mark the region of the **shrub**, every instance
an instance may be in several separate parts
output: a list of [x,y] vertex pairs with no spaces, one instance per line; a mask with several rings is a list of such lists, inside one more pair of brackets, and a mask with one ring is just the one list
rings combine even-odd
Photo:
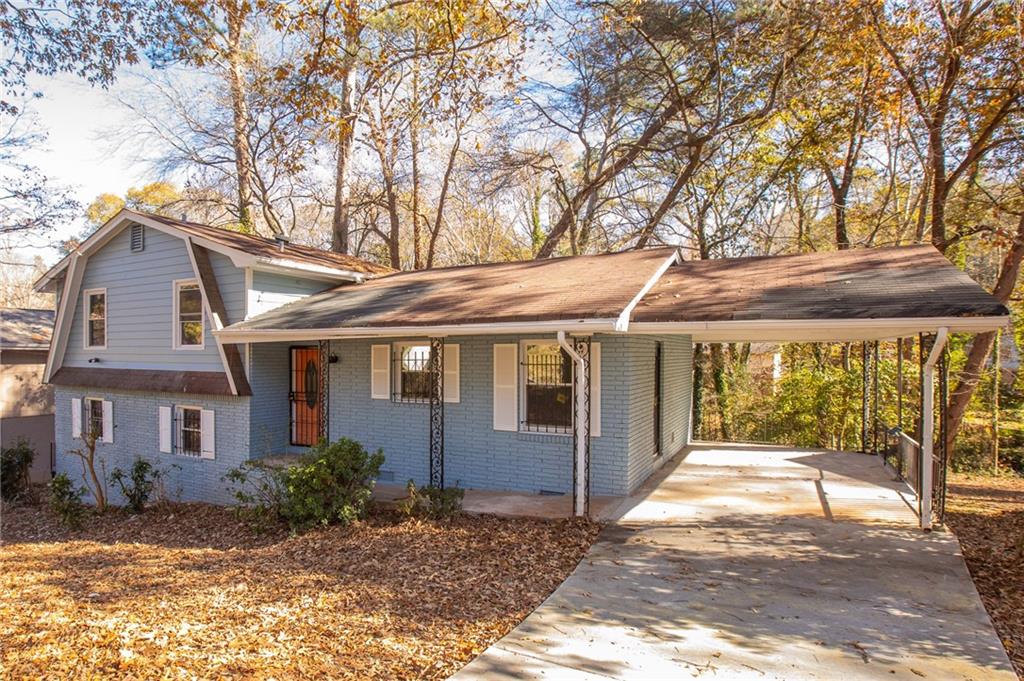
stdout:
[[381,449],[370,455],[360,443],[346,437],[332,443],[322,442],[315,446],[295,465],[284,468],[282,480],[285,492],[280,514],[294,530],[336,522],[348,524],[364,516],[371,497],[374,482],[384,461]]
[[128,473],[117,467],[109,474],[110,481],[118,486],[128,503],[129,510],[134,513],[141,513],[148,502],[164,473],[144,458],[137,457]]
[[12,501],[27,495],[31,489],[29,474],[30,468],[36,453],[27,441],[20,439],[13,446],[2,448],[0,452],[0,498],[5,500]]
[[282,468],[272,467],[257,461],[250,461],[228,472],[223,479],[230,484],[228,489],[239,504],[235,512],[258,525],[270,518],[281,518],[294,530],[335,523],[347,524],[365,516],[375,480],[384,459],[381,450],[370,455],[360,443],[344,438],[332,443],[322,442],[315,446],[295,464]]
[[85,508],[82,502],[82,496],[84,489],[80,488],[76,489],[70,478],[64,472],[55,476],[50,484],[50,507],[60,518],[63,524],[72,528],[77,528],[81,526],[81,522],[85,512]]
[[249,522],[257,529],[261,529],[269,520],[278,520],[281,516],[281,509],[284,496],[283,470],[268,466],[259,460],[245,461],[241,466],[229,470],[222,479],[229,483],[228,490],[236,501],[235,512],[238,517]]
[[440,488],[432,486],[425,486],[417,488],[411,479],[407,484],[408,497],[398,502],[398,512],[411,517],[437,519],[447,519],[461,514],[464,495],[464,489],[457,486],[446,488]]

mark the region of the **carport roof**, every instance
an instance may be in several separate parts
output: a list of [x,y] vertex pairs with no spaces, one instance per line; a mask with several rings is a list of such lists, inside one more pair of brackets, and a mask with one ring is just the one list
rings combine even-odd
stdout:
[[682,261],[671,247],[613,254],[467,266],[392,274],[362,283],[342,285],[231,326],[217,333],[227,342],[325,338],[356,335],[449,334],[528,332],[557,329],[580,332],[688,333],[698,340],[848,340],[886,338],[946,327],[951,331],[983,331],[1003,326],[1008,310],[931,246],[908,246],[770,257]]

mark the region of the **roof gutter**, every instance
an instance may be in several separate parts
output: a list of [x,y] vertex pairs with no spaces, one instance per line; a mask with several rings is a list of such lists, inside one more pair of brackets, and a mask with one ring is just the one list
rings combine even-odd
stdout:
[[226,328],[212,332],[222,343],[246,343],[320,340],[354,338],[410,337],[521,334],[554,334],[561,330],[578,333],[610,333],[615,331],[616,318],[579,319],[439,325],[406,326],[342,327],[311,329],[273,329],[255,330]]

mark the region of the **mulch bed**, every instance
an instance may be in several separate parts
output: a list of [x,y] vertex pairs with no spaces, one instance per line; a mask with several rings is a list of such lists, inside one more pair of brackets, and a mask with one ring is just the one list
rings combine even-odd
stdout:
[[966,561],[985,606],[1020,678],[1024,679],[1024,479],[958,475],[950,474],[946,520],[956,533],[961,543]]
[[26,506],[3,510],[0,559],[0,674],[7,678],[47,677],[190,678],[242,677],[253,678],[337,677],[394,679],[447,677],[514,627],[570,574],[596,536],[598,525],[580,520],[551,521],[468,516],[445,522],[406,521],[389,511],[375,511],[368,520],[347,528],[323,528],[293,537],[281,528],[257,535],[225,508],[179,503],[135,517],[116,511],[87,519],[82,531],[66,531],[44,507]]

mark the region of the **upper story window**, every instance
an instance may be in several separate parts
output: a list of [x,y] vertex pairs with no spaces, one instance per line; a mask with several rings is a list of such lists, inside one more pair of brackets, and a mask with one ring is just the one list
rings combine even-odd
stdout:
[[522,372],[523,418],[522,426],[524,430],[539,432],[569,432],[572,426],[573,364],[569,356],[557,343],[548,342],[524,343]]
[[431,380],[429,368],[430,354],[430,346],[426,344],[407,343],[395,344],[395,362],[393,399],[401,401],[425,401],[430,399]]
[[174,348],[201,349],[204,345],[204,329],[202,307],[202,296],[198,283],[192,280],[174,282]]
[[106,347],[107,331],[107,320],[106,289],[90,289],[83,292],[85,316],[84,343],[85,348],[102,349]]

